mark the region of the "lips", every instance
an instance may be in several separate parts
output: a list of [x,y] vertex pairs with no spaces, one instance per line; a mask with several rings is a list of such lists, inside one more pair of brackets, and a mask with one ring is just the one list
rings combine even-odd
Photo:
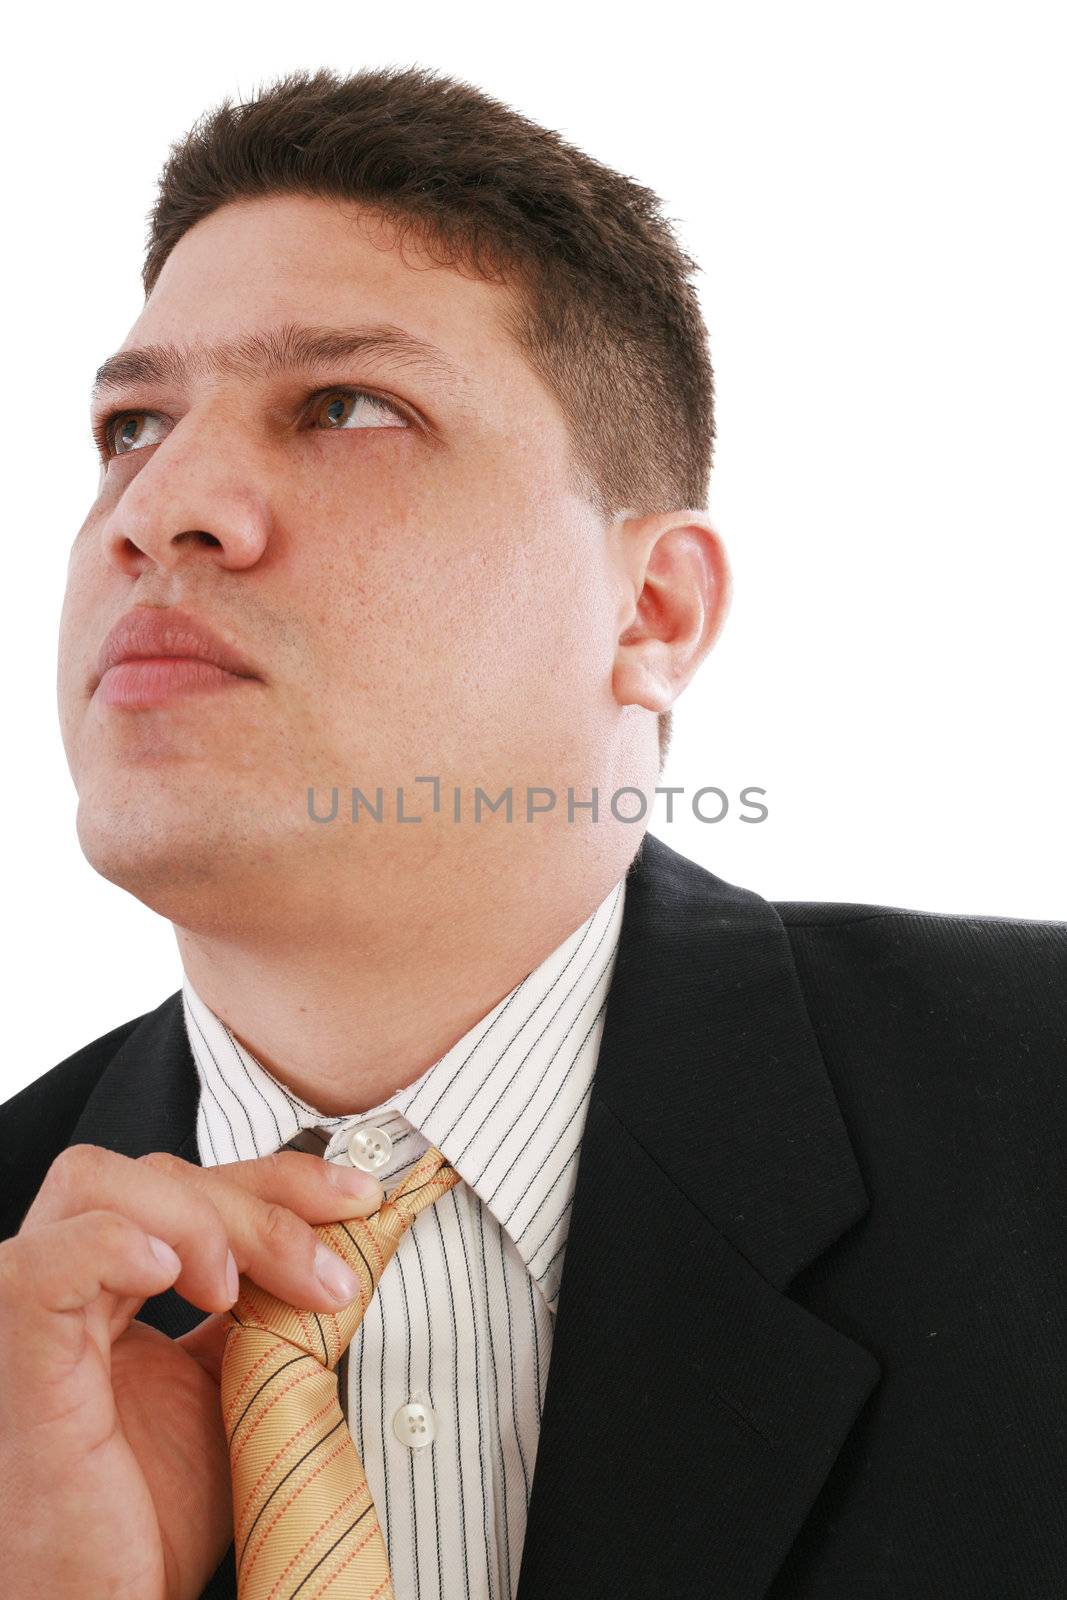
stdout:
[[211,689],[259,678],[248,660],[199,619],[175,608],[138,607],[125,614],[106,636],[97,659],[93,692],[100,688],[104,700],[117,705],[155,704],[175,693]]

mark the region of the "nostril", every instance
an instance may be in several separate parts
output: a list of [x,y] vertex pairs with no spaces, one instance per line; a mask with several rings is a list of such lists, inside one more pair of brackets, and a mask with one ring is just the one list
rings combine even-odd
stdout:
[[211,548],[221,548],[221,540],[207,532],[202,530],[187,530],[175,536],[172,542],[178,544],[191,540]]

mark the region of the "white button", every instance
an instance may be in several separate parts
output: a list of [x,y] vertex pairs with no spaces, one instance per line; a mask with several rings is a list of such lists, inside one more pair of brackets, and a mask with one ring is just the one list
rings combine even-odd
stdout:
[[347,1151],[352,1165],[366,1172],[373,1173],[388,1164],[392,1151],[392,1141],[386,1130],[376,1125],[368,1123],[355,1128],[348,1138]]
[[427,1403],[414,1401],[401,1406],[395,1414],[393,1420],[393,1430],[398,1440],[413,1450],[417,1450],[432,1443],[435,1436],[435,1416]]

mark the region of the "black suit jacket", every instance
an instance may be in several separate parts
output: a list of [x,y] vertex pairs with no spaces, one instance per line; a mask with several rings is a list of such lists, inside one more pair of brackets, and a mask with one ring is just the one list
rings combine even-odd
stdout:
[[[517,1600],[1061,1600],[1067,1592],[1064,1090],[1067,1055],[1067,924],[921,913],[866,905],[774,904],[709,874],[649,835],[630,872],[621,939],[582,1145]],[[4,1166],[2,1237],[15,1233],[51,1162],[68,1143],[94,1142],[131,1156],[164,1149],[196,1163],[197,1082],[177,994],[64,1061],[0,1108],[0,1153]],[[144,1303],[141,1319],[176,1337],[205,1315],[170,1290]],[[232,1545],[204,1597],[234,1597]]]

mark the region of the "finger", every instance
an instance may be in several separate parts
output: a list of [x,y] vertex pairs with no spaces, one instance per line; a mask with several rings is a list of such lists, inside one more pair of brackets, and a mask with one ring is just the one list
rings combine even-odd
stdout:
[[134,1160],[94,1145],[69,1146],[54,1162],[23,1225],[23,1231],[97,1206],[121,1212],[172,1245],[182,1259],[182,1270],[173,1286],[189,1302],[212,1312],[232,1306],[238,1291],[228,1272],[231,1253],[238,1270],[280,1298],[308,1309],[334,1310],[358,1294],[358,1281],[336,1254],[319,1241],[314,1226],[289,1206],[296,1206],[318,1221],[334,1221],[366,1215],[380,1203],[381,1185],[372,1177],[369,1194],[345,1195],[338,1181],[356,1172],[304,1152],[280,1151],[266,1157],[204,1169],[166,1152],[152,1152]]
[[[379,1180],[350,1167],[326,1162],[310,1153],[284,1150],[253,1160],[200,1169],[162,1152],[139,1158],[162,1171],[176,1171],[182,1180],[203,1190],[225,1219],[231,1246],[240,1272],[283,1301],[310,1310],[335,1310],[359,1294],[359,1280],[338,1254],[328,1248],[315,1233],[317,1224],[362,1218],[378,1208],[384,1196]],[[345,1193],[345,1180],[359,1192]]]
[[[176,1277],[181,1264],[175,1252],[126,1216],[103,1210],[92,1210],[19,1234],[0,1247],[0,1315],[5,1353],[5,1386],[9,1403],[20,1403],[54,1380],[58,1361],[72,1369],[82,1357],[86,1343],[84,1311],[105,1295],[136,1297],[139,1303],[167,1287]],[[52,1420],[39,1415],[41,1424]]]
[[223,1181],[236,1182],[263,1201],[284,1205],[309,1223],[316,1225],[356,1216],[367,1216],[378,1209],[384,1198],[384,1190],[378,1178],[341,1161],[328,1161],[314,1154],[292,1150],[281,1150],[252,1160],[229,1163],[207,1169],[193,1169],[191,1175],[195,1182],[196,1172],[207,1172]]
[[[228,1202],[227,1215],[222,1215],[206,1186],[196,1186],[177,1174],[190,1165],[172,1157],[164,1157],[168,1169],[160,1170],[153,1157],[136,1160],[96,1145],[80,1144],[64,1149],[52,1164],[20,1228],[19,1237],[31,1238],[40,1228],[93,1211],[115,1212],[170,1245],[181,1259],[181,1271],[174,1285],[183,1297],[205,1310],[218,1311],[233,1304],[237,1294],[231,1283],[229,1231],[236,1219],[250,1226],[250,1218],[234,1219],[232,1202]],[[225,1187],[225,1197],[243,1194],[236,1184]],[[250,1195],[245,1198],[250,1213],[260,1204]]]

